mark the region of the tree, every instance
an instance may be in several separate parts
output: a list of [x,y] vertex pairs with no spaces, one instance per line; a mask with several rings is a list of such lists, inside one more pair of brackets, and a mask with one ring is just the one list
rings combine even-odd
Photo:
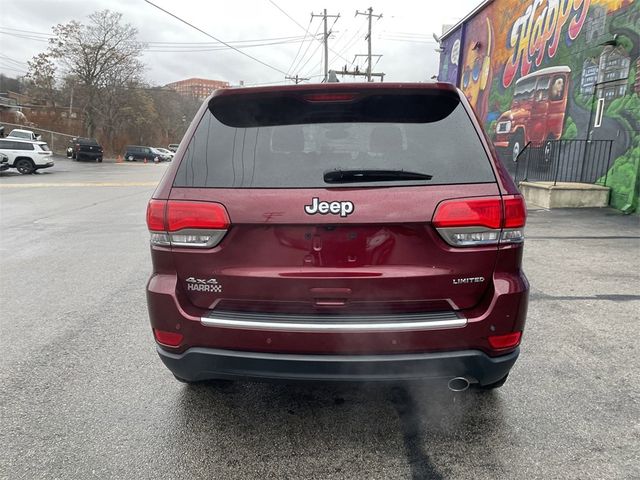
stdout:
[[43,52],[33,57],[28,63],[28,72],[27,77],[30,81],[28,88],[29,94],[35,99],[45,103],[49,103],[55,108],[57,103],[56,76],[56,66],[48,55]]
[[122,14],[106,10],[90,14],[88,24],[83,24],[75,20],[65,24],[59,24],[53,28],[54,36],[50,41],[49,51],[42,55],[58,63],[65,75],[74,79],[77,98],[83,107],[84,126],[87,136],[92,136],[96,128],[99,114],[104,104],[105,94],[124,84],[139,81],[143,67],[139,59],[144,45],[137,40],[137,30],[129,24],[122,24]]

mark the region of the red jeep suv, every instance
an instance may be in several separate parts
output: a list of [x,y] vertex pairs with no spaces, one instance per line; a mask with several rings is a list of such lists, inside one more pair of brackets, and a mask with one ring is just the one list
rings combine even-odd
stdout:
[[148,204],[147,223],[150,233],[153,271],[147,286],[148,311],[160,358],[179,381],[191,382],[216,379],[252,379],[368,381],[441,380],[457,391],[472,385],[486,389],[502,386],[517,357],[528,304],[528,283],[521,268],[526,210],[522,197],[491,149],[464,95],[450,84],[327,84],[217,90],[201,107],[179,147],[176,157]]

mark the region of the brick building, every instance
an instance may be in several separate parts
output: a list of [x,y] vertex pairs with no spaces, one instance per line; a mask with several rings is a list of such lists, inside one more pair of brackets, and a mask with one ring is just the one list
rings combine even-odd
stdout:
[[191,78],[167,84],[166,87],[176,90],[179,94],[192,96],[202,100],[209,96],[214,89],[225,88],[229,87],[229,83],[224,81],[196,78]]

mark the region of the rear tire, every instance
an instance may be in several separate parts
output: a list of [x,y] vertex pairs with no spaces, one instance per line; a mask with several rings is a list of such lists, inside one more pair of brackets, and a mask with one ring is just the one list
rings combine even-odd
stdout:
[[504,377],[497,381],[493,383],[487,385],[481,386],[483,385],[475,384],[473,385],[473,389],[479,391],[491,391],[501,387],[504,385],[507,379],[509,374],[508,374],[504,376]]
[[32,174],[35,170],[35,166],[31,160],[22,158],[24,159],[19,159],[15,164],[15,168],[17,169],[19,173],[24,174]]
[[555,144],[552,138],[548,138],[545,142],[543,152],[544,165],[548,169],[554,157],[555,153]]
[[521,132],[517,132],[511,140],[509,144],[509,153],[510,151],[512,161],[517,162],[517,157],[524,147],[524,138]]

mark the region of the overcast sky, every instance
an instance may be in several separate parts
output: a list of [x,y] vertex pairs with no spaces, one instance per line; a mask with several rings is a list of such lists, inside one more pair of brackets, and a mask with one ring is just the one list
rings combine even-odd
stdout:
[[[385,81],[424,81],[437,73],[438,55],[431,33],[441,33],[443,24],[454,24],[479,4],[481,0],[463,0],[447,1],[433,0],[413,1],[397,0],[358,2],[334,0],[313,1],[279,0],[198,1],[194,0],[152,0],[158,5],[224,41],[261,40],[255,43],[289,42],[242,49],[275,69],[269,68],[230,49],[193,52],[183,51],[211,47],[199,45],[213,40],[141,0],[55,0],[20,0],[0,9],[0,72],[10,76],[24,76],[27,60],[47,47],[45,34],[50,34],[53,25],[75,19],[84,22],[93,11],[105,9],[121,12],[125,21],[137,28],[140,41],[149,42],[142,59],[147,67],[145,75],[149,84],[158,85],[190,77],[200,77],[223,80],[236,84],[242,79],[247,84],[283,81],[283,71],[291,75],[312,76],[317,82],[322,71],[321,45],[313,40],[301,41],[309,24],[311,12],[320,13],[325,7],[329,13],[342,15],[332,27],[333,34],[329,44],[332,51],[329,55],[330,67],[339,69],[356,54],[366,53],[366,16],[354,17],[356,9],[362,11],[371,6],[374,14],[383,14],[382,18],[373,22],[373,53],[383,54],[374,70],[386,73]],[[321,19],[315,18],[309,27],[310,35],[317,31],[322,33]],[[304,27],[299,26],[276,7],[273,2]],[[362,69],[366,62],[361,58],[358,62]]]

